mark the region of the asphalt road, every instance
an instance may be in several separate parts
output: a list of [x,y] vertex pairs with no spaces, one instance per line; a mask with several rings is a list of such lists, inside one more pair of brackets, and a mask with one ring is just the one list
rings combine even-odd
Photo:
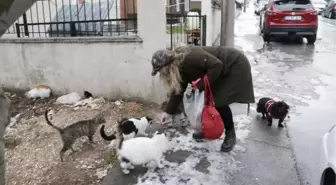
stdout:
[[246,153],[242,153],[239,160],[245,165],[240,174],[236,174],[232,184],[264,184],[284,184],[288,185],[305,184],[318,185],[320,176],[318,169],[321,141],[323,134],[329,130],[336,122],[335,78],[336,70],[336,20],[319,17],[318,41],[313,45],[307,45],[305,40],[300,38],[282,39],[265,45],[259,35],[258,22],[251,18],[242,17],[241,23],[237,21],[239,30],[249,26],[249,31],[242,31],[236,35],[240,34],[241,38],[236,38],[238,45],[242,45],[251,60],[256,61],[253,65],[254,83],[257,98],[264,96],[285,100],[291,107],[290,119],[288,119],[286,129],[280,131],[275,128],[268,128],[256,118],[251,128],[251,133],[247,140],[247,148]]
[[[191,168],[181,172],[179,166],[166,165],[166,170],[156,172],[160,174],[159,181],[154,177],[142,178],[147,169],[137,168],[128,176],[121,174],[118,165],[110,171],[103,181],[104,185],[128,185],[139,183],[139,177],[143,180],[141,184],[167,184],[214,185],[218,184],[243,185],[292,185],[309,184],[314,185],[318,184],[318,163],[320,151],[320,143],[323,135],[330,127],[336,123],[336,97],[335,81],[336,67],[335,61],[336,55],[336,21],[320,18],[319,23],[318,39],[315,45],[307,45],[304,39],[287,39],[265,45],[259,33],[258,18],[249,12],[240,16],[235,24],[235,44],[244,51],[251,61],[256,100],[264,96],[286,101],[291,107],[289,118],[287,118],[285,128],[281,129],[274,124],[269,128],[255,111],[255,105],[252,105],[250,117],[252,121],[244,126],[250,131],[244,140],[241,133],[238,134],[240,138],[233,154],[218,155],[219,142],[214,145],[215,149],[211,151],[199,152],[190,150],[173,152],[166,156],[166,160],[182,166],[186,166],[197,159],[196,172]],[[234,116],[246,115],[246,106],[240,105],[232,105]],[[189,140],[189,146],[197,147],[202,146]],[[234,163],[230,158],[234,158],[234,161],[240,161],[232,166],[224,163]],[[205,181],[207,175],[202,179],[203,174],[209,174],[210,178]],[[215,161],[210,159],[218,156]],[[192,159],[187,164],[186,159]],[[211,172],[220,173],[215,175]],[[214,166],[216,162],[221,163]]]

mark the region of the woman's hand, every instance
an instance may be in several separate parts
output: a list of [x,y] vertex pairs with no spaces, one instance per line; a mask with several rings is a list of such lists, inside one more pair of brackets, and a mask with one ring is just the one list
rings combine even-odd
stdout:
[[168,123],[172,123],[173,121],[173,116],[171,114],[165,113],[164,114],[161,118],[160,124],[163,126],[164,125]]

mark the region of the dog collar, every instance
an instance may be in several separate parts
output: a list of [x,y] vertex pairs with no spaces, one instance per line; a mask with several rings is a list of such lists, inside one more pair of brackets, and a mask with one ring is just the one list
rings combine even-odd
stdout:
[[268,100],[265,105],[266,111],[269,112],[269,109],[271,106],[272,105],[276,102],[273,100]]

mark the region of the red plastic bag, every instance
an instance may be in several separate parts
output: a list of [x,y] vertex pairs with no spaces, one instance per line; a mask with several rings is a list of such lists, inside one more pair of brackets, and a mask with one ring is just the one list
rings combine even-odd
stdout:
[[204,96],[205,94],[204,101],[204,105],[205,103],[202,113],[202,118],[201,116],[202,122],[202,132],[205,139],[207,139],[211,140],[220,138],[223,133],[224,129],[224,123],[219,113],[214,106],[214,103],[213,96],[210,85],[207,75],[205,75],[204,78],[205,91]]

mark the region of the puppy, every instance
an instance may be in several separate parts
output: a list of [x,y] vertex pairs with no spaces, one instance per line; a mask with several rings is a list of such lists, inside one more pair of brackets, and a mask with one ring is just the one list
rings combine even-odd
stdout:
[[262,98],[261,98],[257,104],[257,112],[262,114],[262,119],[266,119],[267,117],[268,125],[268,126],[272,126],[272,122],[273,118],[278,119],[279,119],[278,126],[278,127],[282,127],[284,126],[282,123],[287,115],[290,107],[283,101],[276,101],[270,98],[266,97]]

